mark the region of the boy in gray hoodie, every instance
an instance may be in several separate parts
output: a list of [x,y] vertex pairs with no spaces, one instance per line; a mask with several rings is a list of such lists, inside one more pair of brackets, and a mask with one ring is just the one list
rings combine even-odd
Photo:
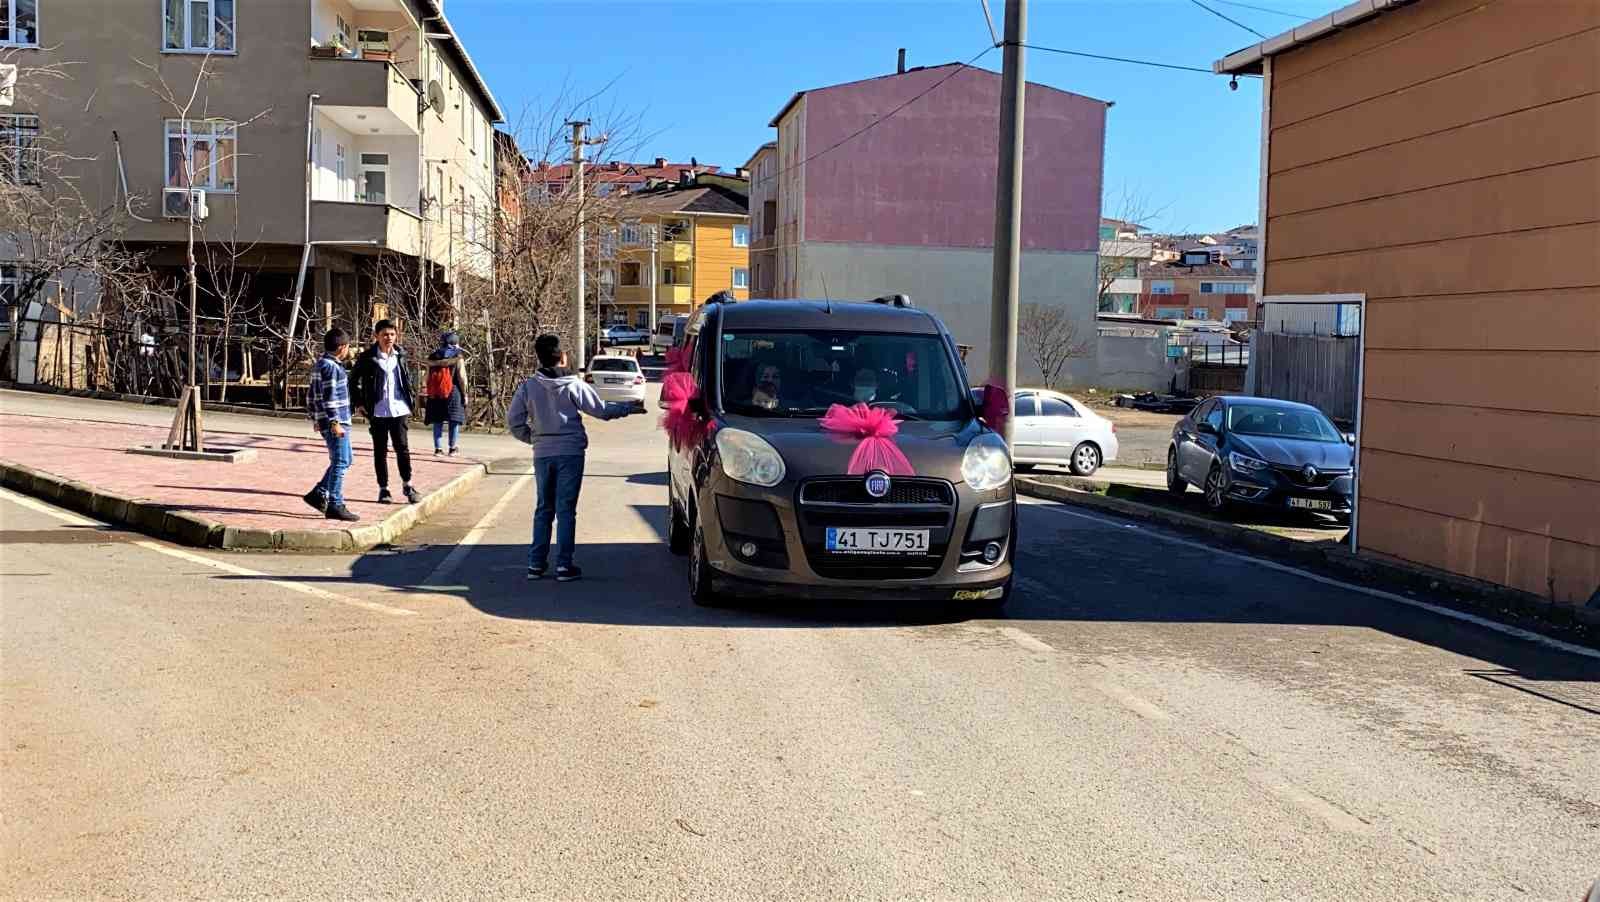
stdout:
[[533,446],[536,500],[527,578],[542,579],[547,569],[553,520],[555,524],[556,558],[555,579],[561,583],[581,578],[581,570],[574,562],[575,520],[588,440],[581,414],[609,420],[637,412],[638,408],[602,401],[592,386],[576,375],[561,375],[556,368],[561,356],[558,337],[547,334],[536,339],[535,350],[541,369],[517,387],[507,413],[508,428],[517,439]]

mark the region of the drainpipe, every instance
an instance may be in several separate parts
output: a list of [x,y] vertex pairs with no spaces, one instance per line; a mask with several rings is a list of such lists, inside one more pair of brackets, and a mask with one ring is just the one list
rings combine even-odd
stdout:
[[298,324],[306,273],[313,245],[311,238],[311,220],[313,185],[313,147],[315,104],[321,95],[312,93],[308,96],[306,126],[306,147],[304,167],[305,172],[304,185],[305,194],[304,209],[304,239],[293,301],[286,333],[285,357],[284,402],[287,406],[287,370],[294,346],[294,338]]

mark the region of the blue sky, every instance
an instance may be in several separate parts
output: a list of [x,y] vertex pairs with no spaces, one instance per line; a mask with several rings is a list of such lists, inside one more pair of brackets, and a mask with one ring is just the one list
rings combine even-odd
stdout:
[[[621,113],[637,118],[635,133],[647,136],[636,157],[696,158],[732,169],[774,135],[766,123],[795,91],[893,72],[897,47],[907,47],[909,66],[969,60],[991,42],[979,0],[926,0],[910,3],[869,0],[742,0],[634,3],[605,0],[448,0],[445,8],[510,119],[518,122],[525,110],[546,110],[561,97],[580,98],[605,90],[590,112],[598,123]],[[1106,215],[1115,215],[1125,193],[1144,199],[1152,226],[1165,231],[1215,231],[1255,220],[1257,209],[1260,80],[1245,79],[1231,92],[1225,78],[1029,51],[1028,80],[1115,102],[1109,113],[1106,155]],[[1032,0],[1028,43],[1201,67],[1259,38],[1186,0]],[[1211,0],[1201,2],[1270,37],[1297,24],[1298,19]],[[1253,6],[1311,17],[1333,9],[1332,0],[1238,0]],[[977,64],[999,71],[1001,53],[996,49]],[[1005,0],[990,0],[998,29]]]

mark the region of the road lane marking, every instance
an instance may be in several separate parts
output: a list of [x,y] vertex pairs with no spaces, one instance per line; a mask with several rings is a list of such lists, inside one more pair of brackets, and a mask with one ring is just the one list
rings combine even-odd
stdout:
[[[271,577],[267,574],[168,546],[149,540],[137,540],[130,544],[167,556],[237,575],[261,580],[276,587],[325,600],[396,616],[415,616],[417,612],[338,594],[310,585]],[[105,525],[0,487],[0,497],[70,525],[97,527]]]
[[1053,652],[1054,648],[1036,637],[1019,628],[1013,627],[1002,627],[998,630],[1001,635],[1005,636],[1024,649],[1041,652]]
[[[1154,528],[1142,528],[1143,532],[1157,539],[1260,566],[1327,585],[1360,593],[1427,611],[1434,614],[1470,623],[1509,636],[1575,655],[1600,660],[1600,650],[1591,649],[1479,616],[1382,590],[1342,581],[1273,561],[1220,548],[1172,535]],[[1091,521],[1107,527],[1125,527],[1131,524],[1073,510],[1066,510],[1062,505],[1049,501],[1028,500],[1023,503],[1067,516]]]
[[1171,715],[1163,709],[1116,684],[1106,681],[1096,681],[1091,685],[1099,692],[1116,701],[1143,718],[1155,721],[1171,720]]
[[450,587],[445,581],[457,570],[476,545],[480,543],[512,500],[533,478],[532,473],[517,478],[483,516],[458,542],[445,558],[426,578],[421,585],[429,589],[441,589]]

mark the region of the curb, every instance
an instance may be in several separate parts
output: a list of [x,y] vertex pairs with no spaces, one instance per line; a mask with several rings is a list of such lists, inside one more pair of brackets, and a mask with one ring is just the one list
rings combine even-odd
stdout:
[[[78,389],[63,389],[53,386],[18,383],[0,380],[0,390],[5,390],[142,405],[176,408],[178,400],[162,397],[121,393],[106,391]],[[273,419],[305,420],[307,416],[303,410],[276,410],[255,406],[216,402],[203,402],[204,412],[254,416]],[[507,434],[507,429],[476,426],[463,426],[460,433],[496,435]],[[352,414],[352,423],[366,425],[366,419],[358,414]]]
[[87,515],[185,545],[237,551],[359,552],[392,542],[472,488],[489,474],[489,463],[477,462],[414,505],[405,505],[379,523],[340,530],[270,529],[232,526],[147,499],[125,497],[23,465],[0,460],[0,485]]
[[[1274,560],[1388,591],[1436,596],[1442,592],[1450,592],[1449,606],[1504,616],[1506,612],[1565,629],[1600,629],[1600,609],[1556,603],[1532,594],[1395,559],[1367,554],[1354,554],[1342,545],[1331,548],[1188,514],[1098,494],[1100,484],[1074,477],[1063,478],[1072,488],[1020,476],[1014,481],[1020,494],[1151,522],[1215,541],[1219,545],[1245,550]],[[1595,644],[1600,637],[1590,633],[1587,644]]]

